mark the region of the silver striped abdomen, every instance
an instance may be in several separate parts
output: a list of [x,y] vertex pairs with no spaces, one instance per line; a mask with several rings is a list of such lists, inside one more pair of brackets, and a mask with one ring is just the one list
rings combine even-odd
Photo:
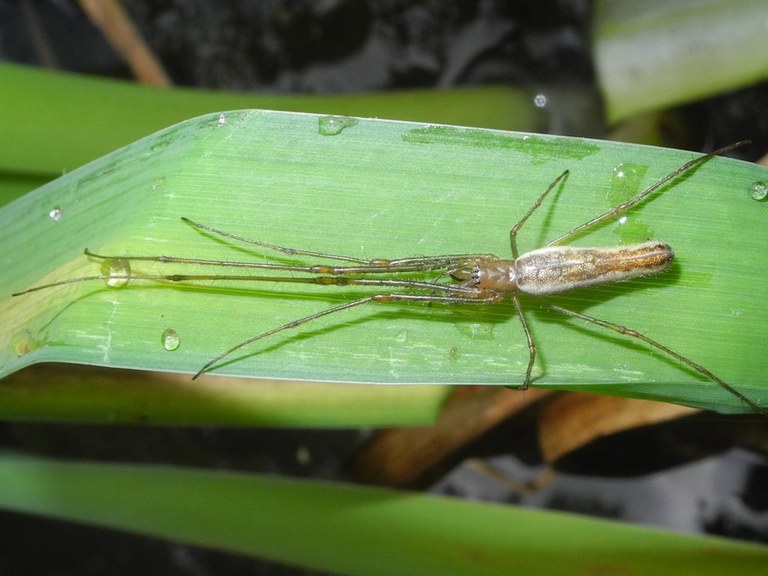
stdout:
[[655,241],[635,245],[605,248],[584,248],[565,246],[553,246],[531,251],[520,256],[515,262],[517,288],[522,292],[537,295],[553,294],[587,286],[609,282],[620,281],[657,273],[665,270],[674,257],[673,249],[667,244]]

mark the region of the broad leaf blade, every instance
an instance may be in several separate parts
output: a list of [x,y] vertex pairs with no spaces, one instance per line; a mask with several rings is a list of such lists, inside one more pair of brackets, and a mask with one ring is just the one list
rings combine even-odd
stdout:
[[[39,361],[64,361],[192,373],[216,354],[251,336],[371,291],[331,287],[213,282],[193,286],[139,281],[117,291],[97,282],[73,284],[12,298],[9,293],[43,283],[98,273],[98,264],[82,255],[83,248],[112,255],[171,255],[275,262],[275,255],[244,245],[231,245],[200,233],[179,220],[183,216],[240,235],[287,246],[366,258],[473,252],[509,255],[508,229],[561,171],[572,170],[562,189],[529,222],[520,235],[521,249],[531,249],[618,203],[695,156],[691,153],[596,141],[360,119],[334,135],[324,135],[327,117],[247,110],[197,118],[162,131],[54,181],[1,211],[8,274],[3,275],[3,374]],[[766,254],[768,239],[761,233],[767,205],[750,198],[750,185],[768,178],[764,168],[716,157],[680,179],[629,214],[627,224],[610,223],[575,240],[580,245],[612,245],[656,238],[670,242],[678,256],[672,270],[662,276],[573,293],[557,300],[563,305],[637,329],[705,366],[759,403],[765,392],[764,375],[768,359],[762,352],[765,332],[762,309],[768,290],[764,267],[756,265],[757,255]],[[372,305],[336,314],[246,348],[216,367],[219,373],[260,377],[378,383],[475,383],[520,385],[529,353],[512,305],[491,306]],[[660,356],[633,340],[562,318],[528,298],[524,301],[539,351],[535,385],[598,390],[614,394],[655,398],[727,411],[749,411],[739,400],[676,361]],[[179,333],[180,347],[166,351],[161,336],[169,328]],[[146,263],[135,270],[153,273],[172,268]]]

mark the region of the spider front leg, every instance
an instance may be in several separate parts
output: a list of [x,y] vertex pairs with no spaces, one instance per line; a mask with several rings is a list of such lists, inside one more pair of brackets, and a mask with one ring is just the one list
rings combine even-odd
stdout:
[[545,191],[536,199],[531,207],[526,213],[513,227],[510,231],[510,242],[511,252],[515,260],[519,255],[516,243],[516,236],[524,224],[528,219],[541,205],[546,196],[562,181],[570,174],[570,170],[566,170],[553,180]]

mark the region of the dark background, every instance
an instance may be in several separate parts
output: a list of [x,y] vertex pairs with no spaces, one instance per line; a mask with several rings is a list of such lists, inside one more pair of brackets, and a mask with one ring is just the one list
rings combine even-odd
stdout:
[[[213,89],[281,93],[343,93],[498,84],[522,86],[533,94],[569,94],[545,108],[549,132],[600,137],[606,134],[589,48],[590,1],[509,2],[492,0],[416,1],[285,1],[123,0],[125,6],[176,85]],[[568,463],[555,481],[538,490],[515,489],[466,462],[436,481],[431,490],[471,498],[566,510],[683,530],[768,542],[768,462],[764,456],[726,440],[714,440],[700,431],[740,426],[741,419],[704,414],[649,431],[637,431],[593,447]],[[345,464],[367,433],[359,431],[313,431],[57,425],[28,423],[1,423],[1,448],[55,457],[180,465],[348,480]],[[108,575],[309,574],[314,573],[150,538],[18,514],[1,513],[0,574]],[[0,1],[0,59],[96,75],[129,78],[130,72],[73,1]],[[768,147],[768,88],[763,84],[680,108],[673,113],[685,120],[680,142],[695,149],[711,149],[748,137],[757,144],[743,153],[753,158]],[[545,469],[537,453],[534,431],[502,427],[467,449],[466,457],[482,458],[497,471],[520,483],[533,482]]]

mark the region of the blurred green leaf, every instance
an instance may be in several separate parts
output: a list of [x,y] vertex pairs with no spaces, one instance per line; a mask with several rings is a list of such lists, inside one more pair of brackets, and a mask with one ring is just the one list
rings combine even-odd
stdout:
[[766,548],[723,540],[683,535],[557,513],[498,506],[381,489],[244,474],[102,464],[68,463],[0,455],[0,508],[82,522],[234,552],[338,574],[369,575],[451,574],[456,575],[558,575],[620,573],[634,576],[694,573],[698,576],[719,575],[732,570],[741,575],[763,574],[768,553]]
[[449,90],[419,90],[356,95],[277,95],[239,94],[178,88],[166,89],[141,86],[134,83],[44,70],[0,62],[0,107],[6,118],[0,137],[0,173],[11,173],[19,177],[44,176],[50,179],[172,124],[195,116],[229,109],[256,108],[364,116],[520,130],[543,129],[541,112],[534,107],[531,94],[518,89],[506,87],[484,87]]
[[768,4],[763,0],[680,0],[673,2],[658,0],[639,2],[632,0],[599,0],[594,6],[593,49],[598,78],[606,103],[609,120],[614,122],[647,111],[667,108],[750,85],[768,79],[768,35],[765,30],[768,19]]

